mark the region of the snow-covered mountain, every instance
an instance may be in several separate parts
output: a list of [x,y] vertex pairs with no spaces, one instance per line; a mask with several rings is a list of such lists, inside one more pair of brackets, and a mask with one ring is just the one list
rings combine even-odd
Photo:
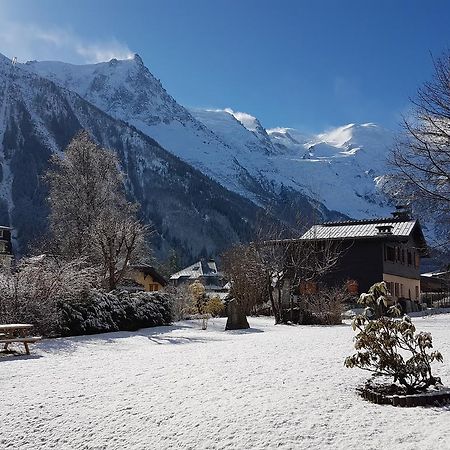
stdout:
[[221,140],[218,136],[191,115],[187,109],[177,103],[165,90],[161,84],[144,65],[140,57],[136,55],[131,60],[112,60],[108,62],[89,65],[75,65],[59,62],[29,62],[23,67],[53,81],[61,86],[77,93],[87,101],[114,117],[127,122],[153,138],[165,148],[235,192],[242,193],[240,180],[242,169],[235,158],[234,149]]
[[77,93],[83,98],[109,114],[132,125],[154,139],[168,150],[229,189],[249,199],[258,205],[271,208],[274,213],[293,223],[300,209],[306,211],[318,207],[321,218],[338,216],[313,199],[309,199],[303,192],[303,187],[290,180],[285,181],[285,176],[274,167],[271,157],[280,153],[269,135],[256,118],[244,113],[236,113],[230,110],[214,111],[188,110],[176,102],[164,89],[161,84],[144,65],[140,57],[136,54],[133,59],[80,66],[57,62],[29,62],[21,66]]
[[157,232],[154,245],[158,255],[163,257],[170,248],[176,248],[187,261],[204,254],[213,254],[221,251],[233,242],[250,239],[259,220],[260,210],[255,204],[223,187],[161,147],[156,141],[124,122],[112,117],[77,94],[21,66],[13,66],[10,60],[0,54],[0,223],[13,225],[18,250],[23,252],[31,239],[45,234],[47,223],[46,186],[41,180],[53,152],[62,152],[74,135],[81,129],[86,129],[98,143],[117,152],[126,175],[127,189],[130,197],[141,204],[141,213],[144,220],[153,224]]
[[295,129],[279,128],[264,130],[257,119],[245,113],[236,113],[229,109],[223,110],[192,110],[193,115],[221,137],[223,141],[233,146],[242,148],[240,154],[248,154],[257,171],[276,187],[283,186],[293,191],[300,192],[324,204],[328,209],[337,211],[354,218],[389,215],[390,209],[386,197],[379,189],[380,181],[387,171],[387,155],[392,144],[393,135],[388,131],[374,124],[350,125],[340,127],[318,135],[307,135]]
[[268,208],[275,217],[293,224],[300,215],[319,220],[350,216],[355,218],[388,214],[391,209],[378,187],[387,170],[385,159],[392,140],[391,133],[373,124],[349,125],[313,135],[289,128],[265,129],[258,119],[247,113],[224,109],[188,109],[177,103],[145,66],[139,55],[131,59],[86,65],[73,65],[61,62],[30,62],[13,67],[8,59],[0,56],[0,90],[2,101],[0,112],[0,160],[3,176],[0,188],[0,220],[9,219],[17,229],[18,237],[36,234],[36,230],[27,230],[27,215],[33,210],[36,214],[34,228],[45,227],[46,209],[44,200],[45,192],[39,180],[53,151],[61,151],[79,129],[87,128],[98,142],[117,151],[128,175],[130,193],[143,205],[143,216],[157,225],[162,252],[174,246],[185,247],[185,254],[214,253],[230,242],[249,238],[260,207]]
[[384,160],[391,141],[390,133],[373,124],[349,125],[314,136],[309,136],[296,130],[285,128],[265,130],[258,119],[249,114],[228,109],[220,110],[188,110],[176,102],[144,65],[140,57],[136,54],[134,59],[81,66],[57,62],[28,62],[27,68],[75,92],[107,113],[129,123],[156,140],[165,148],[228,188],[263,206],[276,205],[282,191],[294,205],[323,203],[325,209],[337,211],[354,218],[388,214],[389,210],[384,195],[378,191],[378,180],[386,171]]
[[354,218],[388,215],[391,209],[384,194],[380,189],[381,180],[389,170],[387,163],[388,154],[393,142],[393,133],[370,122],[362,125],[351,124],[309,137],[295,130],[278,128],[268,131],[274,145],[286,151],[280,156],[271,159],[273,165],[286,177],[299,184],[303,191],[323,202],[330,209],[334,209]]

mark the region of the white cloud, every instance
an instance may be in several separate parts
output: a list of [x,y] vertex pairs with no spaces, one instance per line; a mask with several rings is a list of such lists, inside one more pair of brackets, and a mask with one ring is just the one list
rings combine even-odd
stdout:
[[109,60],[113,58],[122,59],[131,58],[133,54],[127,46],[113,38],[91,42],[86,41],[72,31],[56,27],[45,29],[34,24],[17,23],[8,21],[3,15],[0,19],[0,52],[9,57],[17,56],[20,62],[28,60],[62,60],[75,63],[92,63]]

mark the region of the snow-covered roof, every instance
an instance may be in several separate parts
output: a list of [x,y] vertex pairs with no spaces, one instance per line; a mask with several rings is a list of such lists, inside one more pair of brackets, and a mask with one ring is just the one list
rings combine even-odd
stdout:
[[201,277],[214,276],[219,276],[222,274],[218,271],[217,266],[214,260],[201,260],[189,266],[174,274],[169,278],[172,280],[176,280],[180,278],[196,279]]
[[337,222],[329,222],[322,224],[313,226],[303,235],[301,239],[337,239],[362,238],[384,236],[409,237],[417,223],[417,220],[399,220],[388,218],[386,219],[360,220]]

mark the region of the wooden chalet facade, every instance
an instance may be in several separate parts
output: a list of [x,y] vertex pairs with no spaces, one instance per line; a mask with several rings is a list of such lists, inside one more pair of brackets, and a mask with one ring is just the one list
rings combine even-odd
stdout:
[[426,242],[422,231],[419,222],[400,215],[393,218],[323,223],[312,227],[302,236],[301,240],[312,240],[320,242],[331,241],[340,242],[343,249],[336,266],[324,276],[322,282],[328,285],[341,285],[346,282],[350,293],[357,294],[368,291],[371,285],[380,281],[385,281],[391,294],[395,300],[420,301],[420,258],[428,256]]

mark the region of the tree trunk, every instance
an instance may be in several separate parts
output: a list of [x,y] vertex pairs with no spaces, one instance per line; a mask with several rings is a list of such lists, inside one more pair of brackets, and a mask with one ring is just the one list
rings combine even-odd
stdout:
[[282,291],[280,287],[278,285],[277,290],[277,305],[279,317],[279,322],[277,323],[285,323],[286,321],[285,317],[283,315],[282,293]]
[[225,330],[231,330],[246,329],[250,328],[246,315],[245,311],[241,309],[234,299],[228,303],[227,312],[228,317],[226,325]]
[[279,324],[281,321],[281,312],[276,305],[271,286],[269,286],[268,289],[269,297],[271,304],[272,309],[275,319],[275,324]]

